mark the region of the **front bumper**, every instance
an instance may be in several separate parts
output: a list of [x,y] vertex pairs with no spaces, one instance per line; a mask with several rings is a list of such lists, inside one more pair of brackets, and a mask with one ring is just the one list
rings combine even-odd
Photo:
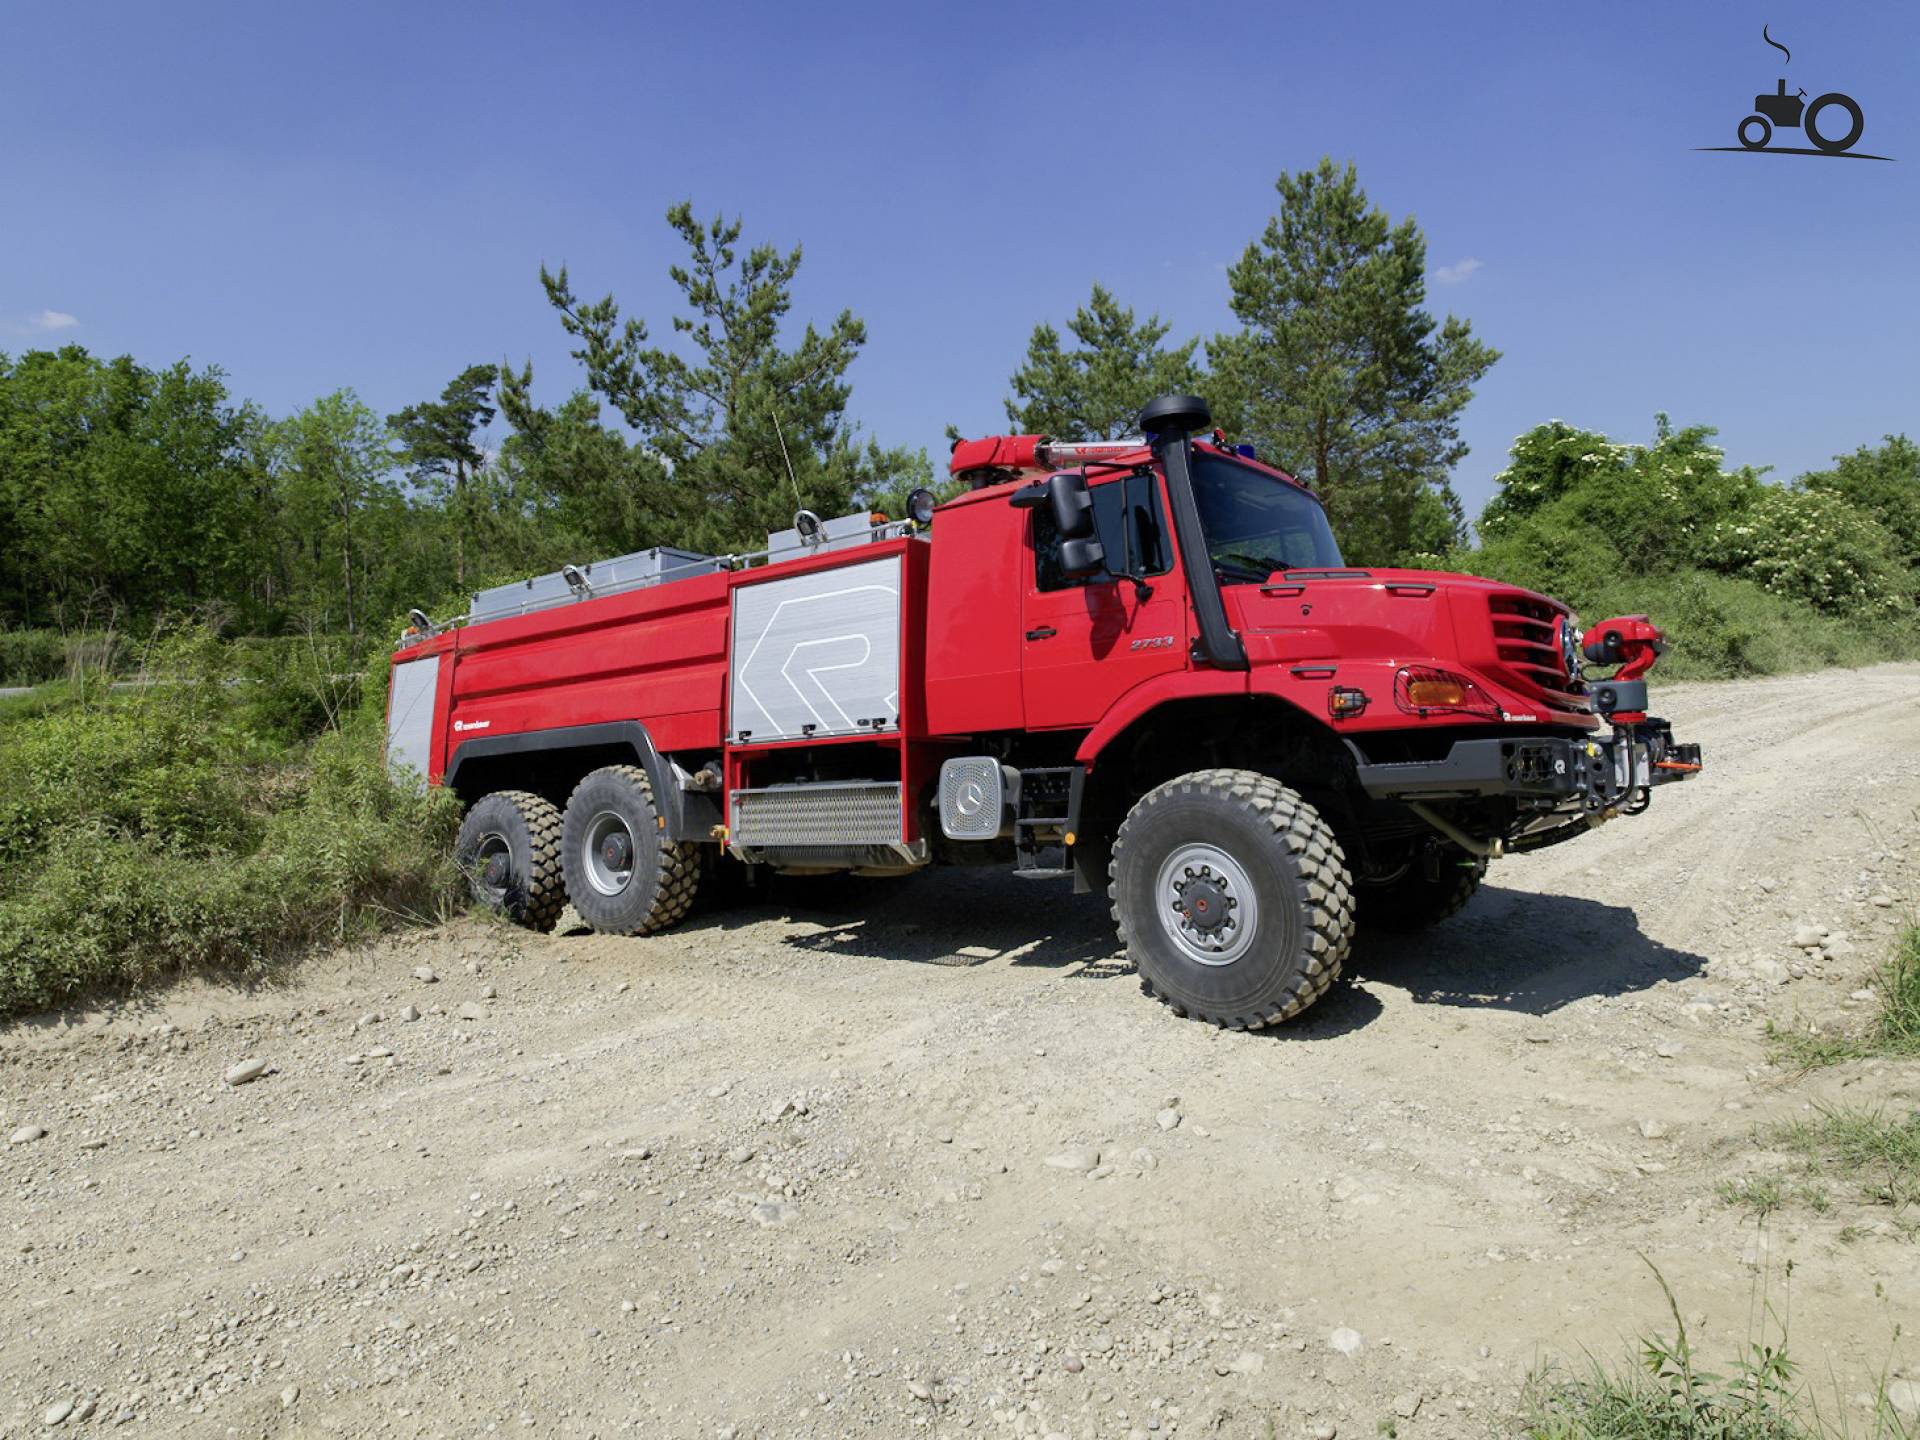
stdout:
[[1371,763],[1351,741],[1359,784],[1374,799],[1416,801],[1499,796],[1547,801],[1556,809],[1570,802],[1595,813],[1641,799],[1653,787],[1690,778],[1702,768],[1700,746],[1675,742],[1667,722],[1651,719],[1636,726],[1619,728],[1607,738],[1545,736],[1457,740],[1444,758],[1411,762]]

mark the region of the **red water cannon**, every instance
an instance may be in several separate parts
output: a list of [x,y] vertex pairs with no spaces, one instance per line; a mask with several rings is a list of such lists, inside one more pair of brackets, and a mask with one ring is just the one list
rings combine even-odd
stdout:
[[1611,678],[1589,683],[1589,695],[1593,710],[1617,726],[1638,724],[1646,719],[1647,687],[1644,679],[1666,647],[1665,634],[1644,615],[1630,615],[1602,621],[1586,630],[1581,649],[1586,660],[1597,665],[1616,665],[1620,667]]

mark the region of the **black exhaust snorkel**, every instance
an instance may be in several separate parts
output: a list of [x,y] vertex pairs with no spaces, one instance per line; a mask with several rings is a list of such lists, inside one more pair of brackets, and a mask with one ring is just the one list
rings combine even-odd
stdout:
[[1176,538],[1200,630],[1194,645],[1194,656],[1221,670],[1247,670],[1250,664],[1240,637],[1228,624],[1218,580],[1206,545],[1194,491],[1190,434],[1211,424],[1210,410],[1203,398],[1170,394],[1147,403],[1138,421],[1165,473],[1175,525]]

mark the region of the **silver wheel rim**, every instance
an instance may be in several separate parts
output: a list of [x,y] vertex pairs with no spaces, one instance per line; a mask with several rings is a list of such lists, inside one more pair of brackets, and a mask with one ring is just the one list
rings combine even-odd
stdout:
[[631,829],[622,817],[612,811],[602,811],[595,815],[587,827],[582,844],[583,867],[589,883],[601,895],[614,896],[619,894],[631,883],[636,846]]
[[483,895],[496,903],[503,903],[510,887],[512,868],[511,848],[505,835],[499,832],[487,832],[480,837],[472,861],[474,882]]
[[1203,965],[1222,967],[1235,963],[1251,949],[1258,927],[1258,905],[1253,886],[1244,868],[1230,856],[1210,844],[1191,844],[1178,849],[1158,868],[1153,899],[1161,928],[1185,956]]

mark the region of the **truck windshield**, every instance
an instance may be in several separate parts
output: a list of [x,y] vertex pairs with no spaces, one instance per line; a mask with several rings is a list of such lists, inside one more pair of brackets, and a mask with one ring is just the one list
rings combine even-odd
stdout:
[[1217,455],[1200,452],[1193,459],[1194,490],[1208,552],[1216,570],[1228,583],[1263,582],[1277,570],[1339,568],[1344,564],[1321,503],[1304,490]]

